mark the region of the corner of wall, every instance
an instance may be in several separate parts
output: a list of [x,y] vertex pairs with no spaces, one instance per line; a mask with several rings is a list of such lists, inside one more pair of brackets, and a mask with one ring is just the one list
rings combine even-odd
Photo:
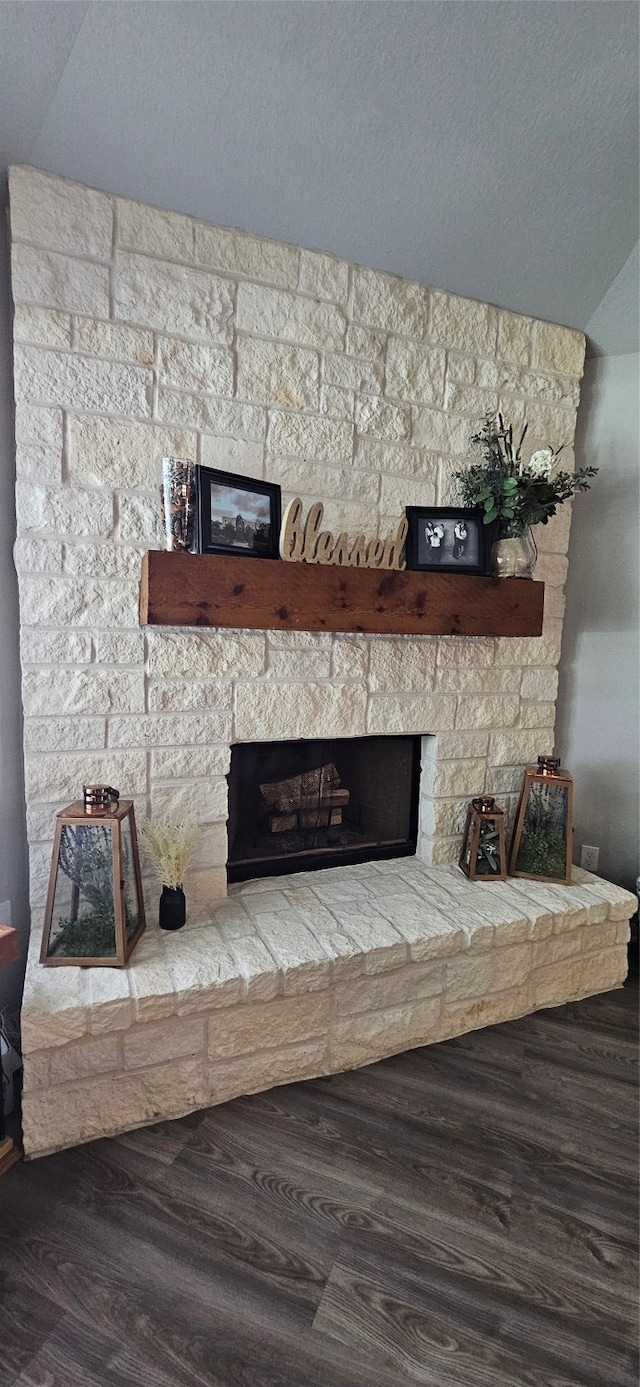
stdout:
[[[11,340],[11,301],[9,279],[9,245],[6,219],[3,215],[0,219],[0,417],[0,583],[2,598],[0,604],[0,798],[0,900],[11,902],[12,923],[20,932],[25,952],[28,935],[28,887],[22,744],[22,715],[20,693],[18,602],[17,580],[13,562],[13,545],[15,537],[15,452],[13,432],[12,348]],[[24,971],[23,959],[0,974],[0,1006],[15,1007],[19,1001]]]

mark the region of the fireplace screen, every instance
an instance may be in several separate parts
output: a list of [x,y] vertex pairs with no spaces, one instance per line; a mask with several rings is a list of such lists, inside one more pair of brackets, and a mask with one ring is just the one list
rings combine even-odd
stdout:
[[420,762],[420,737],[403,736],[244,744],[232,747],[229,780],[229,881],[415,853],[417,829]]

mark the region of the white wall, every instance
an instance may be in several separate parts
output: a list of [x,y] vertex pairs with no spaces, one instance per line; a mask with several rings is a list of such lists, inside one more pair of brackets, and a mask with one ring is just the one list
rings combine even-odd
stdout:
[[587,360],[576,442],[576,465],[596,464],[601,471],[591,491],[575,501],[569,558],[566,613],[560,674],[556,748],[575,777],[575,857],[578,861],[582,842],[600,846],[599,873],[632,889],[639,869],[638,630],[639,434],[639,356],[632,353]]
[[640,243],[638,241],[587,324],[586,331],[588,339],[587,356],[618,356],[629,353],[637,353],[640,348],[640,324],[637,308],[640,297]]
[[[22,718],[21,714],[17,583],[12,554],[15,531],[15,447],[13,433],[11,318],[8,241],[4,216],[0,216],[0,902],[11,901],[12,923],[21,930],[26,949],[28,918],[28,895],[22,745]],[[22,965],[16,964],[0,973],[0,1007],[18,1002],[22,979]]]

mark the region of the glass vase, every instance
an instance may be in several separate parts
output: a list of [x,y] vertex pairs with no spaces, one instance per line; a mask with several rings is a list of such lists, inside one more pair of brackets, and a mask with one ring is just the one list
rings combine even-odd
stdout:
[[499,525],[497,536],[492,546],[491,555],[491,569],[493,576],[504,578],[532,578],[538,554],[531,527],[503,521]]

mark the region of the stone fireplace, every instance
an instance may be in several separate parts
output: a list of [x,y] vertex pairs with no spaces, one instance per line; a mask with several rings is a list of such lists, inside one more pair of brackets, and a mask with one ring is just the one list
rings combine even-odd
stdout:
[[[394,532],[406,505],[454,502],[455,478],[479,418],[500,406],[515,428],[529,419],[529,448],[562,443],[570,467],[585,343],[581,334],[335,259],[115,197],[25,167],[10,175],[14,318],[18,532],[14,557],[19,576],[27,812],[34,947],[28,965],[24,1007],[25,1145],[29,1155],[280,1082],[353,1064],[492,1020],[621,982],[624,925],[634,899],[592,881],[572,898],[506,884],[490,901],[452,873],[469,795],[492,792],[511,815],[525,762],[552,747],[570,506],[540,533],[537,575],[546,585],[543,635],[536,638],[399,637],[284,631],[140,629],[138,595],[142,554],[161,545],[156,481],[158,458],[173,455],[281,484],[284,498],[323,499],[327,528],[382,537]],[[233,747],[378,738],[422,739],[419,811],[414,856],[238,884],[227,897],[229,775]],[[144,812],[185,811],[199,824],[196,855],[188,879],[189,925],[171,947],[156,929],[157,888],[147,880],[149,927],[127,970],[40,970],[35,960],[43,916],[55,813],[88,781],[114,784]],[[497,967],[487,951],[499,928],[505,956]]]

